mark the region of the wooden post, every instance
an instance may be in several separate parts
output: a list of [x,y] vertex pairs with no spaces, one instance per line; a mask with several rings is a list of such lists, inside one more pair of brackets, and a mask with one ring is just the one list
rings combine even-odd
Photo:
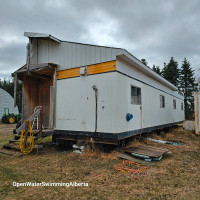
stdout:
[[54,76],[53,87],[53,93],[54,91],[53,98],[53,128],[55,128],[56,124],[56,101],[57,87],[57,69],[55,68]]
[[16,107],[16,98],[17,94],[16,96],[17,92],[17,75],[15,72],[14,79],[14,107]]

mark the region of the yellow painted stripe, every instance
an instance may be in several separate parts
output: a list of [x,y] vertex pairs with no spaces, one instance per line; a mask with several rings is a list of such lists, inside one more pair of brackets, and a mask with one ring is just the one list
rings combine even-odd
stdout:
[[[89,75],[101,73],[112,71],[115,71],[117,69],[116,64],[116,60],[113,61],[112,61],[96,64],[92,65],[88,65],[87,68],[87,75]],[[60,80],[58,79],[70,78],[80,76],[80,68],[72,68],[74,69],[69,69],[61,71],[58,71],[57,74],[57,79]]]
[[80,76],[80,68],[75,68],[71,69],[60,71],[57,72],[57,78],[58,80],[61,79],[75,77]]
[[116,69],[116,61],[108,61],[110,62],[101,63],[87,66],[87,75],[95,74],[100,73],[112,71],[115,71]]

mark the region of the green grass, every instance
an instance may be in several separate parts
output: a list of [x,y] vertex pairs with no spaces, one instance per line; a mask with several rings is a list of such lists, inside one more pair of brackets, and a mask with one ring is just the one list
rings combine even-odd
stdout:
[[[167,148],[171,150],[172,154],[163,158],[157,165],[148,169],[146,176],[132,176],[121,173],[113,169],[113,165],[122,161],[115,156],[119,153],[116,150],[108,154],[97,151],[89,151],[81,155],[75,154],[70,151],[58,151],[55,147],[51,146],[51,137],[48,137],[41,141],[42,144],[47,144],[43,150],[39,150],[38,155],[32,154],[20,157],[16,157],[0,154],[0,199],[77,199],[152,199],[199,199],[200,194],[199,187],[200,174],[199,169],[200,142],[198,137],[194,136],[191,132],[187,132],[178,130],[171,133],[170,137],[181,140],[187,144],[186,146],[161,145],[144,141],[145,144],[149,144],[163,148]],[[72,187],[68,188],[62,187],[21,187],[17,188],[12,186],[13,181],[20,182],[24,182],[28,181],[35,182],[68,182],[72,181],[89,183],[89,187]],[[6,136],[12,136],[11,133]]]

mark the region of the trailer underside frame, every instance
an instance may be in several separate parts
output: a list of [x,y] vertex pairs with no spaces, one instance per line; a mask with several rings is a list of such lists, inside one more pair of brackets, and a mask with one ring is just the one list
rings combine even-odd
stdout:
[[175,126],[183,122],[184,121],[179,121],[181,122],[170,123],[162,125],[141,129],[124,132],[118,133],[111,133],[91,132],[78,131],[60,130],[54,130],[54,135],[53,133],[52,142],[55,144],[60,142],[58,141],[88,141],[92,138],[94,143],[99,143],[108,144],[119,145],[119,143],[123,140],[132,136],[138,135],[141,133],[146,133],[157,130],[161,129],[168,128]]

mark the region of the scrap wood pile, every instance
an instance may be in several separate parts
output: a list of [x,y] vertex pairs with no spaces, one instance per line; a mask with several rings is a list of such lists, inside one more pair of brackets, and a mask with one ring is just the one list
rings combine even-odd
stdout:
[[138,146],[125,149],[125,152],[118,155],[117,157],[124,159],[126,159],[124,161],[113,166],[115,170],[131,175],[146,175],[147,171],[147,169],[151,166],[155,165],[155,162],[153,161],[160,161],[164,154],[167,154],[172,153],[169,150],[165,149],[163,149],[151,146],[145,146],[147,145],[143,146]]
[[157,161],[162,159],[160,158],[162,158],[164,154],[168,154],[172,153],[167,149],[164,149],[156,147],[145,145],[143,146],[138,146],[129,148],[125,150],[125,152],[131,154],[132,156],[144,159],[146,161]]

